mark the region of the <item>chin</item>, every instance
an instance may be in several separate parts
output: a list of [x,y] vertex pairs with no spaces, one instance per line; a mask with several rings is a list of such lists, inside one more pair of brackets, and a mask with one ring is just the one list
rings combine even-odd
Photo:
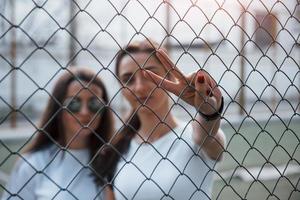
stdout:
[[76,131],[75,129],[73,133],[74,133],[73,137],[76,137],[73,139],[79,140],[83,140],[90,136],[92,133],[92,131],[91,130],[86,128],[81,128],[83,129],[78,128]]
[[150,114],[157,113],[155,107],[154,107],[150,105],[146,104],[145,106],[141,106],[137,109],[139,109],[138,112],[139,113],[149,113]]
[[93,134],[93,133],[92,129],[86,128],[82,128],[79,133],[79,135],[86,136]]

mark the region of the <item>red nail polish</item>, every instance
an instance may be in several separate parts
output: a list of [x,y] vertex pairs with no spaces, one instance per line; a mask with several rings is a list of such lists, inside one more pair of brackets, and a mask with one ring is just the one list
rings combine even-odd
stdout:
[[211,90],[207,90],[206,93],[207,96],[213,97],[214,96],[212,91]]
[[209,90],[207,90],[206,93],[207,96],[210,96],[211,95],[211,91]]
[[199,75],[197,79],[198,82],[202,84],[205,82],[204,76],[203,75]]

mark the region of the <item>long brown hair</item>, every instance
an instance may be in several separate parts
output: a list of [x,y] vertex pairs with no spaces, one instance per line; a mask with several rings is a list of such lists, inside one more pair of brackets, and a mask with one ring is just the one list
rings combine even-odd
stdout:
[[92,161],[92,167],[96,178],[96,182],[103,178],[98,174],[99,157],[98,152],[106,142],[108,142],[112,135],[114,130],[113,118],[112,113],[108,105],[109,103],[108,95],[104,85],[99,77],[97,77],[97,74],[90,70],[86,68],[75,68],[71,70],[67,69],[61,77],[57,81],[49,98],[48,103],[42,117],[38,133],[34,139],[27,147],[26,152],[35,152],[47,148],[52,145],[55,144],[63,148],[66,146],[66,142],[63,129],[63,124],[62,115],[63,109],[62,105],[65,98],[69,86],[73,81],[86,82],[89,84],[93,84],[97,86],[102,90],[103,94],[102,98],[106,106],[105,107],[101,114],[101,122],[97,128],[93,130],[93,134],[90,135],[88,147]]
[[[99,171],[102,177],[104,177],[109,184],[113,181],[113,177],[117,166],[117,164],[122,155],[128,151],[131,140],[136,134],[140,128],[141,122],[135,110],[132,110],[128,118],[124,122],[123,126],[121,127],[119,132],[112,139],[110,145],[105,148],[102,156],[103,161],[101,167]],[[135,53],[149,53],[149,56],[155,56],[156,49],[161,48],[157,43],[149,39],[138,42],[131,43],[124,48],[119,51],[116,58],[115,73],[119,80],[120,84],[122,84],[119,78],[119,72],[120,64],[122,60],[126,55],[130,56]],[[104,181],[102,184],[106,184]]]

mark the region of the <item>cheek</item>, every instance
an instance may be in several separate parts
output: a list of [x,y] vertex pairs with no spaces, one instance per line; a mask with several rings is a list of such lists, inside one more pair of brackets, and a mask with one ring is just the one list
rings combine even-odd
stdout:
[[96,116],[98,117],[95,117],[93,121],[90,125],[91,130],[92,129],[95,129],[100,125],[101,121],[101,117],[100,116]]
[[162,89],[158,88],[159,89],[154,89],[156,90],[152,93],[151,97],[152,95],[151,101],[149,101],[149,107],[151,103],[151,107],[159,107],[164,106],[169,107],[169,96],[167,92]]
[[[73,133],[79,131],[80,129],[82,133],[85,132],[90,132],[90,130],[88,129],[82,129],[82,125],[80,123],[80,119],[77,120],[75,115],[73,116],[70,114],[65,112],[65,113],[62,114],[62,121],[68,123],[63,123],[63,125],[64,131]],[[93,130],[94,130],[100,125],[101,121],[101,117],[100,116],[94,117],[96,118],[91,117],[90,120],[94,119],[93,120],[89,125],[89,128]],[[81,123],[84,124],[84,122]]]
[[152,96],[154,96],[160,99],[163,99],[168,98],[168,94],[167,91],[161,88],[156,88],[152,91],[151,95],[152,93]]
[[[62,114],[62,121],[64,122],[72,120],[74,120],[74,117],[70,114],[69,113],[64,111]],[[70,123],[65,123],[68,124]]]
[[122,95],[124,96],[126,100],[128,100],[131,105],[136,99],[136,98],[133,92],[129,91],[131,90],[126,88],[122,90]]
[[69,129],[73,127],[77,124],[78,124],[77,120],[76,120],[75,116],[71,116],[73,115],[67,112],[63,112],[62,115],[62,121],[64,122],[68,122],[66,123],[62,123],[64,124],[64,128],[67,129]]

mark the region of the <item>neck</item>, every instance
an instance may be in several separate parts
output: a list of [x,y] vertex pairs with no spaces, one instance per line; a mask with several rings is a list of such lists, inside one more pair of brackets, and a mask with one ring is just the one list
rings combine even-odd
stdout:
[[170,112],[164,112],[166,113],[160,112],[156,112],[156,115],[152,112],[139,112],[138,115],[140,119],[141,123],[141,128],[140,126],[139,133],[135,137],[140,143],[145,141],[150,142],[150,143],[155,141],[163,136],[177,126],[177,124],[174,117],[173,116]]
[[72,141],[68,147],[68,149],[72,149],[76,150],[83,149],[87,148],[87,145],[82,143],[83,142],[78,142],[74,140],[75,141]]

